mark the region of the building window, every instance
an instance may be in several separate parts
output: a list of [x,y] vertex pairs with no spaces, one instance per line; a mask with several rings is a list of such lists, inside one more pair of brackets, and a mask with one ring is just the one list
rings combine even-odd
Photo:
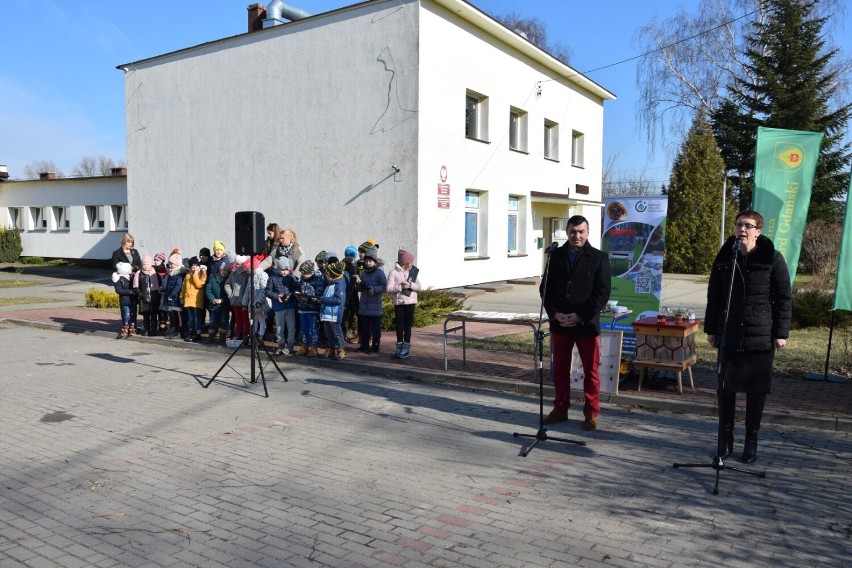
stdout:
[[112,220],[112,230],[119,231],[127,231],[128,228],[126,215],[127,205],[111,205]]
[[488,97],[468,90],[466,94],[465,125],[465,136],[468,138],[483,141],[488,141]]
[[510,108],[509,123],[509,146],[511,150],[523,152],[527,152],[527,112],[513,107]]
[[509,196],[508,201],[508,245],[507,249],[509,254],[516,254],[519,252],[518,247],[519,218],[519,198],[515,196]]
[[484,256],[485,250],[484,235],[484,231],[487,225],[484,215],[486,210],[485,192],[466,191],[465,196],[465,255],[470,256]]
[[558,123],[545,119],[544,128],[544,157],[551,160],[559,160],[559,138]]
[[18,207],[9,208],[9,216],[10,226],[18,230],[19,231],[23,231],[25,227],[24,224],[24,213],[23,208]]
[[104,231],[105,225],[101,212],[101,206],[88,205],[90,206],[85,206],[86,218],[86,224],[87,222],[86,230],[93,231]]
[[584,167],[584,136],[582,132],[572,131],[572,165],[578,167]]
[[30,207],[30,211],[32,223],[31,231],[46,231],[48,227],[48,220],[45,214],[45,208],[41,207]]
[[70,228],[69,207],[65,206],[56,206],[52,208],[53,212],[53,231],[68,231]]

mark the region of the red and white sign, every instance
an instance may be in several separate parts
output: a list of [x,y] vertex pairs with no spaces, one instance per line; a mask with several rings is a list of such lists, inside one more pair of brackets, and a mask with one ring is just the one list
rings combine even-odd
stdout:
[[440,178],[442,183],[446,182],[448,174],[446,166],[442,165],[441,169],[440,170]]
[[437,194],[443,196],[449,196],[450,194],[450,185],[448,184],[438,184],[437,187]]
[[440,194],[437,198],[437,207],[440,209],[449,209],[450,207],[450,201],[449,196],[440,196]]

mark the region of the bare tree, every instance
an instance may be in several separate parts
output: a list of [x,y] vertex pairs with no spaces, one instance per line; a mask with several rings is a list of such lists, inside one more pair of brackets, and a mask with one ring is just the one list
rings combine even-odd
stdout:
[[[768,15],[766,3],[759,0],[701,0],[695,15],[681,10],[672,17],[660,23],[652,22],[640,28],[638,33],[641,52],[647,54],[640,59],[637,68],[636,81],[640,95],[637,104],[637,112],[652,148],[659,139],[666,146],[666,140],[682,141],[696,111],[701,110],[710,117],[743,79],[751,84],[758,80],[744,56],[747,39],[755,23],[765,23]],[[816,13],[830,17],[830,22],[836,25],[843,21],[844,0],[823,0],[816,6]],[[850,68],[849,60],[837,60],[833,64],[840,70],[839,77],[849,77],[842,72]],[[838,90],[843,94],[848,93],[848,82]]]
[[25,179],[39,179],[41,173],[49,172],[56,174],[57,177],[64,177],[64,173],[62,171],[54,162],[46,160],[40,161],[33,161],[24,166],[23,171]]
[[637,176],[617,176],[615,173],[616,169],[616,165],[620,156],[617,152],[608,156],[603,164],[602,185],[602,197],[631,197],[661,195],[661,187],[658,187],[656,181],[650,179],[647,170],[642,170]]
[[690,14],[682,9],[671,18],[659,24],[652,22],[640,28],[639,34],[641,50],[648,55],[638,60],[636,80],[640,96],[637,105],[637,112],[652,148],[658,138],[665,143],[668,134],[675,140],[684,140],[686,130],[698,110],[709,115],[716,109],[727,86],[734,83],[735,78],[749,73],[743,64],[741,47],[753,18],[743,16],[750,13],[758,18],[763,18],[758,0],[702,0],[696,14]]
[[83,156],[78,164],[72,172],[73,176],[83,177],[106,176],[111,175],[112,168],[124,166],[122,160],[115,161],[111,158],[101,155],[96,157],[92,156]]
[[833,281],[837,273],[840,244],[842,240],[842,228],[841,223],[833,223],[817,219],[808,222],[802,242],[801,254],[799,267],[800,271],[809,273],[814,276],[807,284],[807,289],[831,289]]
[[572,50],[568,46],[561,43],[549,43],[547,36],[546,24],[536,17],[524,17],[514,11],[502,16],[493,15],[493,18],[509,29],[520,35],[539,48],[547,52],[562,63],[569,64],[573,55]]

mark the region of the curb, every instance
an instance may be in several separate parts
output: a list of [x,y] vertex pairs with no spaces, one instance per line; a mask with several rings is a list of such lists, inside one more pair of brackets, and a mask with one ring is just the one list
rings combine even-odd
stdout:
[[[398,368],[372,364],[348,359],[342,362],[323,357],[309,358],[286,357],[275,361],[294,363],[303,366],[338,368],[371,376],[390,378],[398,380],[412,380],[439,385],[444,385],[528,396],[539,396],[539,385],[462,373],[439,373],[429,370],[421,370],[409,367]],[[716,406],[697,402],[662,399],[633,395],[601,393],[600,398],[601,403],[622,407],[709,417],[716,417]],[[777,411],[764,411],[762,425],[783,425],[841,432],[852,432],[852,419]],[[0,317],[0,323],[114,339],[116,333],[71,325],[54,324],[21,319]],[[135,336],[132,341],[172,348],[212,352],[221,352],[221,345],[209,345],[141,336]],[[544,385],[543,390],[546,401],[554,395],[553,386]],[[251,354],[246,350],[236,355],[247,357]],[[573,399],[583,402],[582,395]]]

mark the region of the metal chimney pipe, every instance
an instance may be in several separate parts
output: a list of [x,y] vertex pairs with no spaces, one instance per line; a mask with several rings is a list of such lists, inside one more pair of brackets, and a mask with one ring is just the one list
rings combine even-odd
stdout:
[[263,27],[264,29],[284,23],[284,19],[293,21],[310,17],[312,14],[302,9],[291,6],[280,0],[272,0],[266,9],[267,18],[263,20]]

